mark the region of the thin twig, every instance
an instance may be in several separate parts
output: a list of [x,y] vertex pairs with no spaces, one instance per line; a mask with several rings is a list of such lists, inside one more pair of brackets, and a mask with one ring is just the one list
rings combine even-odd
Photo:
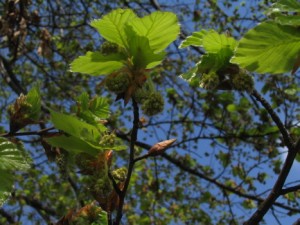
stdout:
[[[6,133],[0,134],[0,137],[11,137],[22,136],[37,135],[41,136],[42,135],[47,134],[45,133],[49,134],[48,131],[55,129],[54,127],[50,127],[48,128],[43,129],[36,131],[21,132],[13,133]],[[57,133],[56,131],[55,133]]]

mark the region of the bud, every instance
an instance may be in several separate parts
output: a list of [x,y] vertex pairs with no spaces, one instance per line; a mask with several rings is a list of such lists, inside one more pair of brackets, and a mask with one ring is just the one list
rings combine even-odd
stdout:
[[167,140],[157,143],[150,148],[148,152],[148,155],[151,156],[155,156],[160,155],[167,150],[167,148],[171,146],[176,140],[177,139],[169,139],[171,140]]

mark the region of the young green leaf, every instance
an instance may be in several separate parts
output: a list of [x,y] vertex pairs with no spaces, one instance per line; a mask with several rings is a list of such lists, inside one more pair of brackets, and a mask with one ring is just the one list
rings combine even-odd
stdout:
[[207,53],[217,53],[221,50],[225,48],[227,48],[231,50],[233,52],[237,44],[237,42],[234,38],[226,36],[225,34],[220,34],[213,30],[212,30],[203,36],[202,44]]
[[103,18],[99,20],[95,20],[91,22],[91,26],[97,29],[97,30],[106,40],[117,44],[122,47],[127,48],[127,38],[124,29],[125,24],[129,21],[137,17],[134,12],[130,9],[116,9],[111,12],[103,17]]
[[58,136],[49,138],[45,138],[46,142],[55,147],[57,147],[62,148],[71,153],[76,154],[83,152],[87,153],[91,155],[97,155],[102,148],[96,148],[92,146],[85,141],[84,141],[79,138],[73,136],[69,136],[61,135],[62,136]]
[[166,53],[162,52],[155,54],[151,47],[150,47],[148,38],[144,36],[140,36],[136,34],[137,33],[131,29],[133,28],[128,26],[126,30],[127,37],[128,37],[129,50],[134,66],[140,68],[145,68],[149,69],[154,67],[161,63],[161,62],[164,58],[165,54]]
[[41,107],[41,102],[40,91],[38,86],[35,86],[30,90],[26,96],[27,96],[27,102],[31,105],[30,114],[30,118],[34,120],[38,120],[40,115]]
[[69,115],[68,115],[61,113],[56,112],[51,110],[50,112],[51,114],[51,120],[55,127],[56,128],[65,132],[70,135],[74,136],[83,140],[90,141],[96,141],[100,139],[100,133],[105,131],[106,127],[102,124],[100,132],[96,127],[78,119],[79,118]]
[[231,60],[232,63],[238,64],[242,67],[250,71],[254,71],[260,73],[270,73],[277,74],[291,71],[297,59],[300,49],[300,29],[289,26],[283,26],[273,22],[264,22],[247,32],[243,38],[240,41],[235,53],[235,55]]
[[26,155],[22,145],[18,145],[4,138],[0,138],[0,170],[6,170],[10,171],[17,170],[23,170],[29,169],[30,165],[29,159],[27,155]]
[[13,185],[14,180],[13,177],[13,172],[18,171],[25,171],[30,168],[30,161],[27,155],[26,155],[22,145],[20,144],[16,144],[4,138],[0,138],[0,172],[1,176],[0,183],[0,207],[1,207],[9,196]]
[[191,46],[195,46],[202,47],[203,43],[202,44],[203,37],[209,32],[206,30],[202,30],[198,32],[194,32],[191,36],[188,36],[185,40],[184,39],[181,43],[179,47],[180,49],[185,48]]
[[72,62],[70,66],[70,70],[73,72],[77,72],[84,73],[95,76],[109,74],[117,70],[118,70],[124,66],[124,62],[122,61],[126,60],[126,58],[123,54],[119,53],[110,54],[108,55],[104,55],[99,52],[87,52],[85,56],[81,56],[76,59]]
[[94,97],[89,103],[89,110],[96,116],[101,119],[106,119],[108,118],[110,113],[109,109],[109,105],[106,98],[100,97]]
[[158,11],[150,14],[142,18],[136,18],[128,21],[128,25],[131,26],[136,33],[141,36],[147,37],[151,48],[155,53],[163,51],[168,45],[176,39],[180,31],[179,23],[178,22],[177,17],[174,13],[168,12],[162,12]]

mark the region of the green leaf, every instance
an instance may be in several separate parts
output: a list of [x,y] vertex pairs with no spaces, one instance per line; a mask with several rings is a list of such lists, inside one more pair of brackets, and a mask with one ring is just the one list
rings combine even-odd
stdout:
[[81,56],[76,59],[72,62],[70,66],[70,70],[73,72],[77,72],[84,73],[95,76],[109,74],[117,70],[118,70],[124,66],[124,60],[126,60],[126,58],[123,54],[119,53],[110,54],[108,55],[104,55],[99,52],[87,52],[85,56]]
[[57,147],[62,148],[71,153],[75,154],[83,152],[87,153],[91,155],[95,155],[100,152],[98,151],[101,150],[105,150],[101,148],[100,147],[96,148],[87,142],[82,140],[78,138],[73,136],[68,136],[62,135],[60,136],[48,138],[45,138],[46,142],[55,147]]
[[[76,117],[69,115],[68,115],[61,113],[56,112],[51,110],[50,112],[51,114],[51,120],[56,128],[65,132],[70,135],[74,136],[83,140],[95,142],[100,140],[100,133],[98,129],[96,127],[85,122],[80,120]],[[103,124],[102,126],[102,130],[99,130],[103,132],[107,129],[106,128]]]
[[93,223],[92,225],[107,225],[108,223],[107,214],[103,209],[98,215],[97,223]]
[[233,51],[234,51],[235,48],[237,44],[237,42],[234,38],[226,36],[225,34],[220,34],[213,30],[212,30],[207,33],[207,34],[203,36],[203,41],[202,39],[203,46],[207,53],[217,53],[224,48],[227,48]]
[[209,32],[206,30],[202,30],[198,32],[194,32],[191,36],[188,36],[185,40],[184,39],[181,43],[179,47],[180,49],[185,48],[192,45],[193,46],[195,46],[202,47],[202,43],[203,37]]
[[127,48],[127,39],[124,28],[125,24],[129,21],[137,17],[134,12],[130,9],[116,9],[111,12],[103,17],[103,18],[99,20],[95,20],[91,22],[91,26],[97,29],[97,30],[106,40],[119,45],[125,48]]
[[2,206],[11,195],[11,191],[13,187],[14,180],[13,179],[13,174],[8,171],[0,169],[1,176],[0,183],[0,207]]
[[189,80],[196,76],[198,69],[198,64],[196,64],[196,65],[187,71],[187,72],[180,75],[181,78],[188,81]]
[[178,22],[177,17],[174,13],[168,12],[164,12],[156,11],[147,16],[140,18],[136,18],[128,21],[128,25],[132,27],[135,32],[140,36],[143,36],[148,38],[151,49],[155,52],[160,52],[164,50],[168,45],[176,39],[180,31],[179,23]]
[[228,112],[233,112],[237,111],[238,107],[234,104],[229,104],[229,106],[228,104],[226,108]]
[[296,0],[281,0],[271,6],[265,13],[272,18],[277,23],[282,24],[280,25],[299,26],[300,24],[300,17],[298,13],[300,12],[300,3]]
[[156,55],[149,45],[149,41],[147,37],[137,35],[135,31],[133,31],[131,27],[127,27],[126,31],[128,38],[129,50],[130,54],[132,57],[133,64],[138,68],[145,68],[149,69],[154,67],[161,63],[165,56],[165,52],[161,52],[157,54]]
[[260,73],[271,73],[275,74],[287,72],[292,70],[300,51],[300,30],[293,27],[280,25],[273,22],[264,22],[247,32],[245,36],[240,41],[236,51],[235,55],[231,60],[232,63],[238,64],[242,67],[250,71],[254,71]]
[[21,144],[17,145],[6,139],[0,137],[0,170],[7,170],[11,171],[18,170],[25,170],[30,168],[30,164],[28,156],[26,155],[22,145]]
[[215,53],[209,53],[202,56],[201,55],[201,59],[198,64],[198,72],[203,73],[208,73],[212,71],[216,71],[215,72],[222,68],[226,67],[229,63],[230,58],[232,57],[233,53],[227,46],[226,48],[222,48],[219,52]]
[[87,92],[83,92],[77,99],[77,102],[80,109],[80,111],[84,111],[89,109],[89,96]]
[[109,106],[109,104],[106,98],[100,97],[94,97],[89,103],[89,108],[92,113],[96,116],[101,119],[105,119],[109,117],[110,113]]
[[279,12],[281,13],[286,12],[291,13],[296,12],[300,12],[300,2],[296,0],[281,0],[273,4],[272,5],[265,13],[269,15],[273,13],[277,13]]
[[13,172],[18,171],[24,171],[30,168],[30,161],[28,157],[25,153],[25,151],[22,145],[20,144],[16,144],[4,138],[0,137],[0,172],[1,176],[0,183],[0,207],[3,205],[6,200],[10,195],[11,190],[13,186],[14,179]]
[[282,25],[296,26],[300,26],[300,16],[298,15],[277,15],[274,19],[274,21]]
[[39,119],[41,108],[41,101],[40,92],[38,86],[35,86],[28,92],[26,101],[30,104],[31,104],[30,113],[30,119],[37,120]]

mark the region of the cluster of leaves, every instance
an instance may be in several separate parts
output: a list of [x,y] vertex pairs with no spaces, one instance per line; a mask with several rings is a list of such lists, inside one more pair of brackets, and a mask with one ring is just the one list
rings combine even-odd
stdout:
[[106,82],[109,89],[113,91],[121,97],[118,98],[124,98],[126,104],[137,88],[142,87],[147,78],[146,71],[160,64],[165,56],[164,50],[171,42],[175,40],[179,32],[179,25],[175,14],[167,12],[155,12],[142,18],[137,17],[135,13],[129,9],[117,9],[106,15],[102,19],[92,21],[91,26],[95,28],[109,43],[105,43],[102,48],[102,52],[87,52],[87,54],[76,59],[71,64],[71,71],[78,72],[94,75],[108,75]]

